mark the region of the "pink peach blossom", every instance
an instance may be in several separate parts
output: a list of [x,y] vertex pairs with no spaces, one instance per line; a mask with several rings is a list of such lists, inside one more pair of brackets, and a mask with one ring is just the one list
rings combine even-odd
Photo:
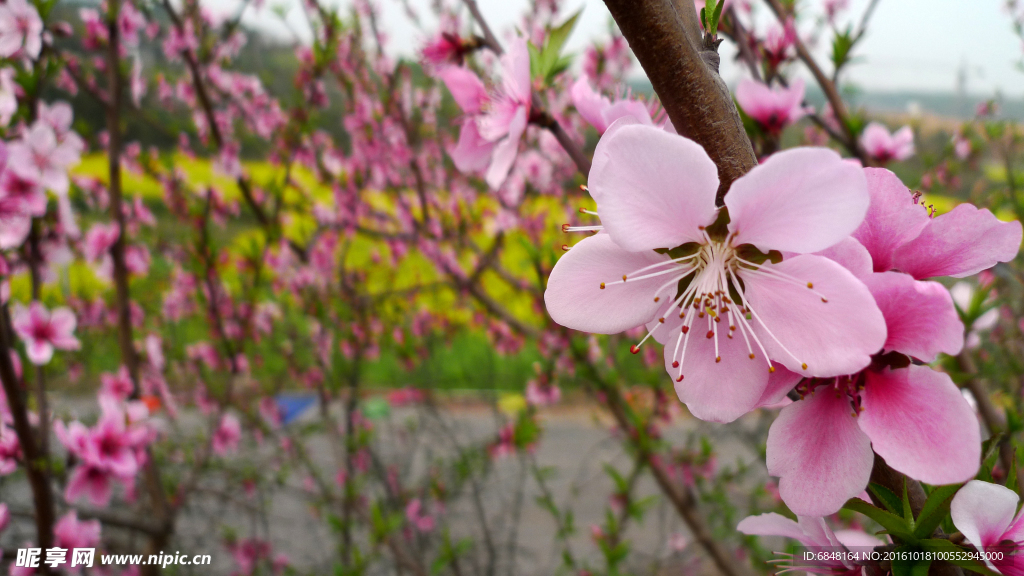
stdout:
[[[745,518],[737,526],[738,531],[748,535],[769,536],[779,536],[794,539],[810,549],[822,549],[832,551],[839,547],[848,548],[873,548],[885,543],[861,530],[841,530],[833,532],[823,518],[802,516],[796,521],[776,513],[767,513]],[[809,574],[816,573],[851,576],[861,576],[863,569],[859,564],[843,559],[838,554],[824,555],[825,559],[815,559],[813,563],[794,565],[782,564],[780,573],[792,570],[805,570]]]
[[[1010,558],[1020,558],[1019,554],[1024,547],[1024,511],[1017,513],[1019,497],[1013,490],[1003,486],[978,480],[972,480],[962,487],[953,498],[950,505],[950,512],[954,526],[963,534],[967,541],[973,545],[980,551],[1001,552],[1000,556],[1008,557],[1006,561],[997,565],[987,558],[986,563],[992,570],[1010,576],[1024,576],[1024,569],[1019,562],[1014,562]],[[1007,554],[1007,548],[1012,548],[1012,552]]]
[[883,164],[887,163],[893,160],[902,161],[907,159],[915,154],[914,135],[912,130],[908,125],[891,134],[881,123],[872,122],[864,129],[860,141],[868,155],[875,160]]
[[1018,221],[1000,222],[988,209],[979,209],[969,204],[960,204],[948,213],[933,218],[895,174],[882,168],[865,168],[871,202],[863,224],[852,234],[870,254],[873,269],[877,272],[895,269],[919,279],[941,276],[966,277],[1015,258],[1022,240],[1022,226]]
[[33,364],[44,365],[50,362],[55,349],[66,350],[78,350],[81,345],[78,339],[73,335],[76,325],[75,314],[68,308],[62,307],[49,311],[39,302],[34,302],[27,308],[20,304],[15,305],[12,317],[12,324],[15,331],[26,344],[26,354]]
[[236,450],[241,439],[241,426],[237,417],[232,414],[224,414],[218,426],[213,435],[212,442],[212,448],[215,454],[220,456],[224,456]]
[[472,71],[461,67],[446,67],[438,73],[467,117],[462,127],[458,144],[450,153],[458,169],[464,172],[474,172],[486,169],[485,179],[492,189],[497,190],[505,181],[517,156],[520,140],[525,132],[530,117],[531,97],[530,59],[525,38],[516,38],[501,57],[502,79],[501,87],[489,93],[480,80]]
[[735,96],[738,103],[745,113],[756,121],[764,130],[773,135],[777,135],[786,127],[803,117],[806,113],[802,105],[805,89],[803,79],[796,79],[789,88],[779,87],[771,88],[755,80],[746,79],[741,82],[736,91]]
[[650,112],[643,102],[633,100],[628,97],[618,99],[614,102],[608,98],[596,92],[591,88],[589,80],[585,77],[581,77],[570,87],[570,94],[573,104],[582,117],[600,133],[604,133],[612,123],[622,117],[628,116],[645,125],[654,125]]
[[43,23],[36,8],[25,0],[9,0],[5,3],[0,5],[0,57],[9,58],[21,53],[30,58],[34,59],[39,56],[42,46]]
[[54,526],[54,545],[69,550],[76,548],[94,548],[100,543],[101,525],[99,520],[82,521],[77,518],[77,511],[72,510],[63,516]]
[[[976,416],[948,375],[912,363],[911,358],[927,364],[941,353],[955,355],[964,347],[964,330],[949,293],[941,284],[916,280],[912,276],[896,272],[872,273],[867,251],[850,238],[844,254],[834,253],[829,256],[856,273],[870,290],[887,323],[887,338],[874,366],[862,372],[833,379],[811,379],[796,387],[802,399],[784,408],[768,432],[767,463],[769,474],[780,477],[779,487],[782,498],[794,513],[818,517],[836,512],[846,500],[856,496],[866,488],[876,453],[896,470],[931,484],[947,484],[966,481],[976,475],[980,458],[980,430]],[[891,352],[905,360],[894,365]]]
[[[865,285],[831,259],[812,254],[837,244],[859,226],[870,203],[862,170],[827,149],[801,148],[778,153],[733,183],[722,210],[714,205],[719,182],[717,168],[699,145],[685,138],[622,119],[607,131],[596,148],[589,184],[604,230],[577,243],[558,261],[549,278],[544,300],[553,319],[564,326],[592,333],[618,333],[643,324],[665,348],[665,366],[676,382],[676,393],[699,419],[730,422],[758,405],[775,403],[802,377],[824,377],[855,372],[866,366],[885,341],[885,322]],[[728,224],[712,231],[707,228],[727,214]],[[780,258],[755,257],[773,250]]]

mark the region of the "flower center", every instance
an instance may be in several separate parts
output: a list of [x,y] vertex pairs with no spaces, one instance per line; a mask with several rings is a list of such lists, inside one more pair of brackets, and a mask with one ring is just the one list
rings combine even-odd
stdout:
[[745,295],[741,278],[763,277],[805,287],[827,302],[827,298],[813,287],[812,283],[799,280],[774,268],[767,258],[761,263],[743,257],[750,251],[747,245],[733,246],[734,233],[730,233],[724,241],[714,240],[703,230],[704,241],[694,253],[648,266],[622,276],[621,280],[602,283],[601,289],[628,282],[663,276],[668,278],[654,293],[654,302],[668,301],[658,320],[641,341],[631,347],[631,352],[638,353],[641,345],[659,330],[665,329],[666,319],[677,313],[681,324],[673,345],[671,337],[666,342],[666,346],[673,346],[671,367],[677,370],[676,383],[684,380],[683,367],[691,338],[705,337],[714,341],[715,363],[721,363],[720,337],[733,339],[737,333],[742,337],[750,360],[756,359],[755,348],[760,351],[768,366],[769,372],[775,372],[775,367],[754,327],[759,325],[761,334],[769,337],[805,371],[808,365],[798,358],[774,335]]

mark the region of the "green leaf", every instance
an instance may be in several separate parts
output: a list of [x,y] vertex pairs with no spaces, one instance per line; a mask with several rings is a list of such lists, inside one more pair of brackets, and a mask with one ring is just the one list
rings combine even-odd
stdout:
[[918,540],[913,536],[913,531],[909,523],[903,518],[885,510],[876,507],[864,501],[857,498],[852,498],[845,503],[843,508],[864,514],[885,528],[886,532],[902,541],[910,543]]
[[717,34],[718,23],[719,24],[721,20],[721,15],[726,2],[725,0],[719,0],[717,4],[714,9],[713,14],[711,25],[711,35],[713,36]]
[[572,60],[563,57],[561,53],[568,38],[575,26],[582,11],[582,7],[560,25],[550,30],[545,40],[543,48],[538,51],[536,58],[532,57],[535,53],[531,52],[531,73],[533,77],[540,77],[548,81],[556,74],[567,69]]
[[539,51],[532,43],[528,43],[527,46],[530,57],[530,65],[531,79],[541,75],[541,56]]
[[390,405],[385,398],[375,397],[377,398],[370,398],[363,403],[362,410],[363,414],[370,420],[378,420],[386,418],[390,415]]
[[948,513],[951,499],[962,485],[954,484],[934,488],[922,508],[914,527],[914,535],[918,538],[928,538],[941,523]]
[[902,514],[902,503],[900,498],[887,488],[877,483],[870,483],[868,489],[874,496],[880,500],[886,509],[894,514]]
[[903,486],[902,502],[903,512],[903,516],[913,528],[914,522],[914,518],[911,504],[909,498],[906,479],[904,477]]
[[982,443],[982,464],[977,475],[977,479],[988,482],[994,482],[991,473],[996,463],[999,454],[998,447],[1004,436],[1002,432],[991,437]]

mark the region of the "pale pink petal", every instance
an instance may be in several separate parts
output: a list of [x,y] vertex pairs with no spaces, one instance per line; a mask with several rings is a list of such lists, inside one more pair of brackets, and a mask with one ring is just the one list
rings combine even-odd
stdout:
[[487,92],[483,83],[475,73],[468,69],[462,67],[448,66],[439,71],[438,75],[448,88],[456,102],[466,114],[473,115],[481,112],[483,106],[488,100]]
[[737,526],[736,530],[747,535],[768,536],[777,536],[790,538],[806,544],[807,537],[796,521],[776,513],[766,513],[761,515],[745,517]]
[[966,277],[991,267],[1000,262],[1007,262],[1016,257],[1021,244],[1022,230],[1020,222],[1000,222],[988,209],[979,209],[969,204],[961,204],[948,213],[932,219],[918,236],[897,249],[894,258],[894,267],[919,279],[940,276]]
[[1016,511],[1019,498],[1013,490],[996,484],[975,480],[971,480],[956,493],[950,505],[950,512],[954,526],[964,535],[968,542],[979,547],[988,547],[999,543],[1010,525]]
[[586,77],[581,77],[570,87],[570,94],[573,103],[579,114],[599,132],[603,133],[609,125],[602,113],[611,106],[611,100],[599,94],[592,89]]
[[847,237],[831,247],[815,253],[830,259],[842,266],[859,278],[871,274],[873,270],[872,258],[869,252],[853,237]]
[[772,105],[774,98],[770,88],[761,82],[750,79],[742,79],[735,91],[735,98],[740,107],[747,115],[762,123],[767,119],[774,109]]
[[597,204],[597,210],[606,231],[625,249],[635,251],[675,247],[688,242],[703,241],[699,227],[711,224],[716,216],[715,197],[718,186],[717,168],[701,147],[693,141],[650,126],[643,125],[630,118],[623,118],[608,130],[597,145],[589,178],[589,189]]
[[602,112],[603,119],[606,125],[610,125],[620,118],[631,118],[635,119],[641,124],[653,126],[653,121],[646,105],[642,102],[627,99],[616,102]]
[[483,170],[489,165],[495,144],[482,138],[479,133],[476,122],[472,119],[468,119],[462,126],[457,146],[449,152],[456,167],[462,173],[473,173]]
[[50,362],[54,353],[54,347],[48,341],[42,340],[33,340],[26,342],[26,355],[31,362],[36,365],[44,365]]
[[887,339],[884,348],[888,351],[897,351],[927,362],[934,360],[940,352],[952,355],[959,353],[964,344],[964,328],[949,293],[945,287],[935,282],[917,281],[907,274],[888,272],[872,274],[861,278],[871,292],[886,321]]
[[505,181],[518,153],[519,144],[528,122],[528,110],[524,107],[518,107],[509,125],[507,137],[495,146],[491,163],[485,178],[491,189],[497,190]]
[[763,393],[761,398],[757,401],[757,407],[775,407],[780,403],[787,399],[787,395],[799,382],[802,378],[801,375],[793,372],[780,365],[775,367],[775,371],[769,374],[768,382]]
[[[658,311],[659,304],[654,301],[654,293],[663,282],[664,276],[615,284],[610,282],[621,281],[622,276],[649,265],[668,260],[667,256],[650,251],[634,253],[623,250],[606,234],[598,234],[581,240],[559,259],[550,275],[545,293],[545,305],[553,320],[561,325],[586,332],[612,334],[642,325],[651,320]],[[601,283],[606,283],[606,289],[601,289]]]
[[[698,318],[690,331],[684,358],[681,367],[672,367],[677,358],[675,338],[664,346],[666,369],[671,377],[676,380],[681,371],[684,379],[674,383],[676,394],[694,416],[702,420],[716,422],[731,422],[755,408],[767,386],[769,374],[768,365],[763,355],[757,349],[754,359],[749,358],[749,352],[741,336],[737,334],[732,340],[726,337],[724,331],[718,335],[718,349],[716,357],[715,338],[706,338],[709,326]],[[722,361],[715,362],[719,355]]]
[[897,176],[890,171],[882,168],[864,168],[871,201],[863,223],[852,235],[871,253],[875,272],[889,271],[893,266],[893,255],[898,247],[918,236],[931,219],[924,207],[915,203],[913,195]]
[[867,486],[874,460],[870,442],[858,426],[849,399],[826,387],[822,387],[812,396],[784,408],[769,430],[766,459],[769,474],[780,477],[779,488],[781,497],[793,512],[802,516],[825,516],[836,512],[847,500],[860,494]]
[[852,529],[836,530],[834,534],[837,540],[844,546],[848,548],[872,548],[886,543],[878,538],[861,530]]
[[73,312],[67,307],[60,307],[52,310],[50,320],[51,326],[61,335],[69,335],[73,333],[77,324],[76,318]]
[[795,148],[775,154],[733,183],[724,200],[730,216],[729,230],[737,235],[732,244],[753,244],[763,251],[774,250],[811,253],[826,249],[848,236],[861,224],[870,202],[862,169],[842,160],[836,152],[823,148]]
[[30,335],[33,324],[29,309],[20,303],[15,303],[12,310],[12,326],[17,334],[23,337]]
[[915,153],[914,136],[913,129],[909,126],[905,126],[893,134],[892,141],[894,154],[894,158],[900,161],[908,159]]
[[31,229],[31,217],[12,216],[8,215],[0,218],[0,249],[9,249],[18,247],[25,241]]
[[503,80],[506,93],[519,103],[529,105],[531,93],[530,58],[526,40],[521,37],[517,37],[509,43],[507,50],[500,59],[502,68]]
[[774,270],[796,279],[799,283],[762,274],[740,272],[739,277],[745,284],[745,296],[756,316],[751,322],[757,335],[772,359],[805,376],[827,377],[855,373],[869,364],[872,355],[880,351],[886,340],[885,321],[867,287],[842,266],[824,257],[812,255],[801,255],[779,263],[762,266],[762,270]]
[[860,427],[871,440],[874,450],[893,468],[923,482],[936,485],[964,482],[974,477],[980,466],[981,442],[980,429],[976,415],[948,375],[923,366],[913,366],[877,373],[869,370],[862,396],[863,411],[858,419]]

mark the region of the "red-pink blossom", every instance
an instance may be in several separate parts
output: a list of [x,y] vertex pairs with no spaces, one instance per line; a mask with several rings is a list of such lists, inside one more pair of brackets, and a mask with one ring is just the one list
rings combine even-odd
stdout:
[[237,417],[232,414],[224,414],[221,419],[215,431],[211,440],[211,445],[214,453],[220,456],[224,456],[236,450],[241,439],[241,426]]
[[580,115],[600,133],[604,133],[612,123],[620,118],[628,116],[645,125],[654,125],[650,112],[643,102],[633,100],[627,96],[614,101],[596,92],[591,88],[589,80],[585,77],[581,77],[570,87],[570,93],[573,103]]
[[36,8],[25,0],[7,0],[5,4],[0,4],[0,57],[9,58],[21,54],[33,59],[39,56],[42,46],[43,23]]
[[[950,512],[954,526],[963,534],[966,540],[981,552],[990,552],[991,559],[986,555],[985,562],[993,571],[1009,576],[1024,576],[1024,567],[1019,563],[1020,554],[1024,547],[1024,512],[1017,513],[1019,497],[1013,490],[1003,486],[978,480],[972,480],[962,487],[953,498],[950,504]],[[1002,562],[991,561],[998,555]]]
[[100,543],[101,525],[99,520],[91,520],[83,521],[78,519],[76,511],[72,510],[63,516],[54,526],[54,545],[69,550],[76,548],[94,548]]
[[802,105],[805,89],[803,79],[796,79],[790,87],[781,87],[771,88],[760,82],[754,80],[746,79],[741,82],[736,91],[735,96],[738,103],[745,113],[752,118],[767,132],[777,136],[783,129],[803,117],[806,113]]
[[55,349],[66,350],[76,350],[80,348],[80,342],[74,335],[76,320],[74,313],[68,308],[62,307],[49,311],[40,302],[34,302],[27,308],[20,304],[15,305],[12,316],[12,324],[15,331],[26,344],[26,353],[29,360],[35,365],[45,365],[51,360]]
[[914,136],[913,131],[909,126],[905,126],[894,133],[890,133],[881,123],[871,122],[864,130],[859,141],[869,156],[880,163],[885,164],[891,161],[902,161],[908,159],[915,153]]
[[516,38],[501,57],[502,77],[501,87],[489,93],[479,78],[467,68],[448,66],[438,73],[467,117],[462,127],[458,144],[450,153],[458,169],[464,172],[486,171],[485,179],[491,188],[497,190],[505,181],[517,156],[520,142],[528,124],[531,106],[530,59],[525,39]]
[[[779,536],[794,539],[809,549],[827,552],[837,551],[837,548],[855,549],[859,552],[885,544],[879,539],[860,530],[841,530],[833,532],[822,517],[799,516],[797,522],[777,513],[768,513],[744,518],[737,526],[738,531],[748,535],[771,536]],[[813,559],[779,565],[780,573],[796,570],[803,570],[810,574],[818,573],[836,576],[862,576],[863,568],[860,564],[846,559],[841,553],[815,555]]]
[[988,209],[979,209],[969,204],[960,204],[948,213],[933,217],[896,175],[885,169],[869,168],[865,169],[871,201],[865,220],[852,235],[869,253],[873,271],[880,272],[895,269],[919,279],[941,276],[966,277],[990,268],[999,262],[1011,261],[1017,254],[1022,241],[1022,226],[1018,221],[1000,222]]

